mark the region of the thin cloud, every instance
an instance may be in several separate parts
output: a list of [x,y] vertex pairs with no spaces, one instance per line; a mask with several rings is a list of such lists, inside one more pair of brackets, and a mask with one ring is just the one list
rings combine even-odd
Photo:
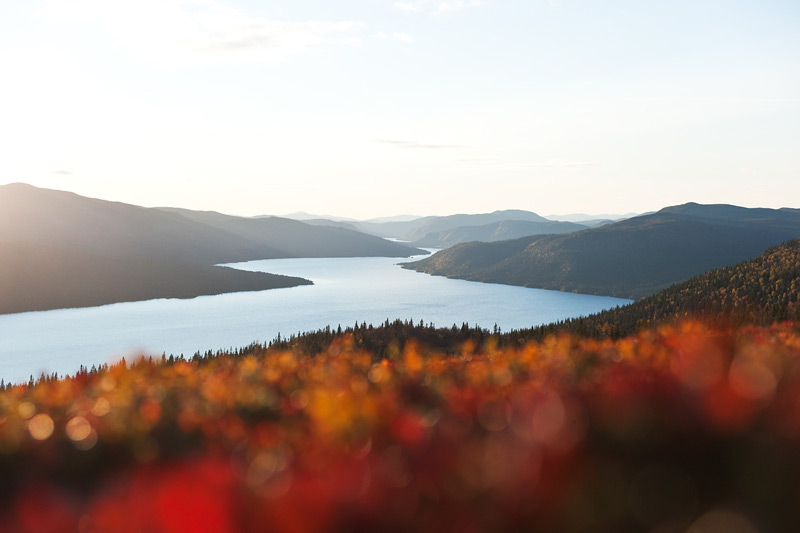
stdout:
[[526,169],[539,168],[559,169],[568,168],[585,168],[597,166],[598,163],[582,161],[573,161],[557,159],[552,159],[547,161],[530,163],[522,162],[513,162],[497,158],[485,157],[487,158],[465,158],[460,161],[470,164],[490,166],[500,166],[505,168],[522,170]]
[[376,140],[377,143],[390,145],[406,149],[424,149],[428,150],[451,149],[461,148],[460,145],[429,144],[425,143],[420,143],[412,141],[394,140]]
[[585,168],[597,166],[597,163],[582,161],[574,161],[558,159],[551,159],[543,162],[525,163],[510,163],[509,166],[520,168],[546,168],[553,169],[576,168]]
[[40,12],[43,16],[63,22],[93,23],[101,27],[118,43],[139,58],[157,63],[178,64],[192,64],[221,61],[280,62],[291,56],[317,47],[349,43],[363,24],[353,21],[290,21],[272,20],[234,8],[216,0],[140,0],[122,3],[103,0],[51,0]]
[[487,3],[483,0],[402,0],[393,2],[393,7],[404,11],[413,12],[446,13],[458,12],[467,8],[484,6]]
[[573,161],[561,160],[556,159],[554,160],[550,160],[542,164],[532,166],[536,166],[550,168],[574,168],[593,167],[598,165],[592,162],[577,161]]
[[497,158],[487,157],[474,157],[472,158],[464,158],[460,160],[463,162],[473,164],[487,165],[491,165],[504,164],[503,160]]
[[766,97],[762,98],[754,97],[641,97],[634,100],[647,103],[687,103],[708,105],[715,104],[734,104],[738,105],[759,104],[795,104],[800,103],[800,98],[770,98]]
[[388,33],[381,32],[374,34],[375,38],[383,40],[392,40],[397,41],[408,44],[413,44],[415,41],[413,36],[409,34],[400,32]]
[[281,59],[289,54],[300,52],[306,49],[336,42],[335,34],[346,34],[361,26],[354,22],[278,22],[258,19],[249,21],[243,20],[226,27],[201,31],[186,40],[175,43],[187,53],[214,54],[245,53],[259,54],[264,58]]
[[761,169],[757,168],[744,166],[740,166],[742,167],[739,167],[739,171],[744,174],[750,174],[750,175],[759,173]]

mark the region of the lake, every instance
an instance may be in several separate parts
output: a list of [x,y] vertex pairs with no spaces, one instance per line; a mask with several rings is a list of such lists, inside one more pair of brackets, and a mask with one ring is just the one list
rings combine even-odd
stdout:
[[266,342],[282,335],[363,322],[378,325],[388,319],[411,319],[444,327],[465,323],[491,328],[496,324],[505,331],[593,313],[630,302],[629,300],[449,279],[399,268],[396,263],[414,260],[393,258],[266,259],[235,264],[240,269],[298,276],[312,280],[315,285],[255,292],[233,293],[182,300],[164,299],[107,305],[98,307],[0,315],[0,378],[13,382],[24,381],[43,372],[75,373],[81,365],[90,366],[140,354],[159,356],[163,353],[190,356],[199,351],[242,347],[254,341]]

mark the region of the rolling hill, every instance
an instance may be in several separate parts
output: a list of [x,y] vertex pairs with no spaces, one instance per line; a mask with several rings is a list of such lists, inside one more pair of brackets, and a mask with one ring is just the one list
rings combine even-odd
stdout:
[[535,213],[521,210],[501,210],[483,214],[460,214],[438,217],[432,217],[418,224],[402,235],[402,240],[415,241],[424,237],[430,233],[447,231],[466,226],[476,226],[512,220],[545,223],[551,222]]
[[283,257],[333,257],[378,256],[404,257],[425,252],[355,231],[331,227],[318,227],[282,218],[254,219],[179,209],[155,209],[82,197],[72,193],[38,188],[24,184],[10,184],[0,188],[0,314],[67,307],[79,307],[164,297],[185,297],[245,290],[261,290],[310,283],[300,278],[238,271],[213,265],[220,263]]
[[491,213],[417,217],[413,216],[404,216],[386,217],[360,221],[320,217],[304,213],[296,213],[290,217],[308,224],[342,227],[353,229],[369,234],[408,242],[415,246],[430,248],[445,248],[461,242],[506,240],[530,235],[567,233],[610,222],[611,220],[591,220],[587,223],[570,221],[551,220],[529,211],[519,210],[499,210]]
[[322,218],[315,219],[306,219],[302,220],[303,223],[316,226],[326,226],[337,227],[351,230],[356,231],[360,231],[353,223]]
[[544,221],[504,220],[478,226],[461,226],[448,230],[429,232],[422,237],[411,242],[412,246],[431,248],[446,248],[460,243],[474,241],[491,242],[544,234],[560,234],[583,230],[588,226],[568,222]]
[[197,211],[174,208],[159,208],[159,210],[175,214],[205,227],[246,239],[247,247],[244,253],[248,255],[246,260],[288,257],[364,257],[371,256],[394,257],[407,257],[427,252],[340,226],[317,225],[280,217],[250,218],[226,215],[210,211]]
[[33,244],[0,242],[0,314],[64,308],[87,307],[119,302],[137,301],[161,298],[190,298],[198,296],[245,291],[255,291],[311,284],[307,279],[264,273],[242,271],[230,268],[163,260],[142,256],[105,255],[91,252]]
[[637,299],[698,274],[756,256],[769,247],[800,236],[800,209],[752,209],[726,205],[702,205],[690,203],[666,208],[658,212],[629,219],[612,224],[563,235],[537,236],[491,243],[470,243],[460,244],[417,262],[406,263],[404,267],[431,274],[480,281]]
[[479,226],[492,223],[512,220],[541,222],[545,223],[550,221],[532,212],[520,210],[503,210],[490,213],[476,214],[460,214],[445,216],[431,216],[421,217],[410,220],[392,220],[379,222],[369,221],[354,222],[355,226],[363,232],[384,237],[394,238],[411,242],[422,238],[429,233],[446,231],[465,226]]
[[0,187],[0,241],[19,242],[94,252],[106,255],[144,256],[183,261],[214,263],[285,257],[332,257],[377,256],[406,257],[423,252],[354,231],[330,227],[316,227],[296,221],[277,217],[257,219],[224,215],[219,213],[166,208],[146,208],[122,203],[86,198],[69,192],[41,189],[26,184],[13,184]]
[[767,326],[780,321],[800,321],[800,239],[793,239],[767,250],[757,257],[731,266],[718,268],[676,284],[630,304],[591,315],[512,333],[512,337],[524,340],[540,339],[556,331],[566,331],[583,336],[619,338],[642,330],[691,319],[731,326],[752,325]]

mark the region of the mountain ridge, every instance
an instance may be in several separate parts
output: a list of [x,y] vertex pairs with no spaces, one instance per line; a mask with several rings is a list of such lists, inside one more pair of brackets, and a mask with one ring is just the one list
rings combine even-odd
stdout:
[[778,210],[741,208],[733,209],[739,216],[731,218],[727,207],[722,215],[715,205],[704,213],[697,213],[697,206],[685,203],[686,207],[673,206],[654,213],[568,234],[527,237],[511,241],[460,244],[414,263],[404,263],[402,267],[432,274],[465,279],[637,299],[700,273],[756,256],[769,247],[800,236],[800,210]]
[[260,220],[232,216],[210,211],[202,212],[172,208],[150,208],[84,197],[71,192],[37,188],[24,183],[0,186],[0,298],[0,314],[70,307],[81,307],[165,297],[187,298],[203,295],[287,287],[311,283],[301,278],[240,271],[215,265],[249,260],[285,257],[374,256],[406,257],[426,252],[355,231],[331,227],[318,227],[287,219],[275,218]]
[[601,338],[606,337],[618,338],[634,334],[640,331],[674,324],[687,320],[697,320],[719,324],[726,327],[736,327],[744,325],[768,326],[779,321],[800,321],[800,239],[793,239],[771,247],[758,256],[732,265],[715,269],[670,286],[656,293],[629,304],[590,315],[512,333],[507,336],[526,340],[542,338],[557,331],[565,331],[585,337]]
[[542,222],[518,220],[503,220],[477,226],[459,226],[452,229],[426,233],[423,237],[409,243],[414,246],[428,248],[446,248],[460,243],[474,241],[491,242],[544,234],[557,234],[566,233],[588,229],[585,225],[567,222],[553,221]]

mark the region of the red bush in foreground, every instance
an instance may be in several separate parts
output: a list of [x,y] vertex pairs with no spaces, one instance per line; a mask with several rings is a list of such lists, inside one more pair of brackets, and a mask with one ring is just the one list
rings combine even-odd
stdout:
[[0,394],[0,532],[113,531],[483,531],[792,531],[800,521],[800,344],[796,324],[719,331],[691,322],[615,341],[582,340],[564,335],[518,349],[464,346],[448,357],[411,344],[394,360],[376,361],[343,337],[314,358],[288,351],[238,357],[224,356],[197,363],[117,365],[98,373],[10,388]]

